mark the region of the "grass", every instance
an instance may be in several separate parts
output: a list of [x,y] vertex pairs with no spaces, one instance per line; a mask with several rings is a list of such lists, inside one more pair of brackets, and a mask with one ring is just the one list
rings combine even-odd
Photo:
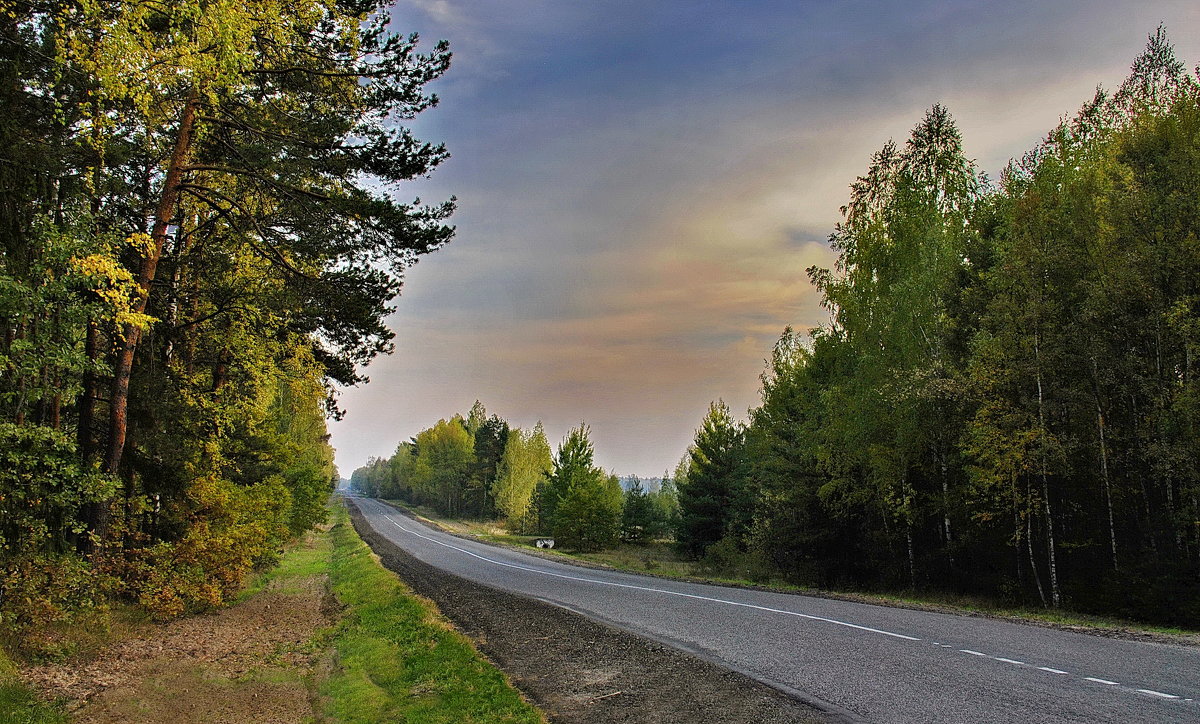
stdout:
[[[432,604],[414,595],[395,575],[385,569],[353,529],[344,505],[331,503],[332,525],[312,532],[285,550],[274,567],[255,575],[233,605],[247,601],[267,590],[273,595],[301,592],[314,576],[327,576],[332,590],[342,607],[333,625],[313,632],[310,642],[297,646],[325,665],[288,665],[282,649],[237,679],[214,678],[200,666],[174,661],[169,670],[142,682],[138,692],[123,700],[109,703],[132,721],[149,718],[138,712],[161,712],[161,703],[205,695],[230,698],[251,696],[264,685],[278,685],[314,703],[318,721],[357,722],[402,721],[417,724],[460,723],[467,724],[544,724],[545,718],[518,693],[497,668],[481,656],[466,637],[454,630]],[[46,702],[20,682],[15,664],[0,648],[0,724],[64,724],[69,721],[64,702]],[[108,640],[138,633],[140,624],[121,615],[116,622],[122,636],[107,635]]]
[[236,605],[254,596],[274,582],[276,591],[283,593],[295,592],[298,588],[287,585],[287,579],[327,574],[332,547],[327,529],[319,528],[301,537],[305,545],[291,544],[275,565],[261,572],[252,578],[241,593],[230,602],[230,606]]
[[39,699],[33,691],[21,683],[17,675],[16,665],[0,650],[0,724],[65,724],[69,720],[61,703],[57,702],[50,703]]
[[[755,580],[716,570],[701,561],[691,561],[680,556],[669,543],[655,542],[643,545],[619,544],[615,548],[597,552],[583,552],[560,549],[542,549],[541,553],[620,570],[695,581],[750,586],[791,593],[798,593],[879,605],[896,606],[952,613],[977,614],[1030,622],[1082,628],[1157,634],[1197,641],[1200,637],[1199,631],[1136,622],[1063,610],[1005,606],[996,601],[978,597],[935,592],[897,593],[830,591],[795,585],[779,579]],[[530,548],[537,536],[521,536],[508,533],[499,521],[471,521],[444,518],[425,506],[413,506],[402,501],[387,501],[406,509],[449,532],[491,542]]]
[[391,573],[385,570],[350,525],[345,509],[338,505],[334,511],[330,578],[334,594],[346,608],[332,639],[337,662],[334,672],[320,685],[320,693],[327,698],[327,714],[341,722],[405,721],[426,723],[545,722],[541,714],[518,695],[499,670],[482,658],[465,637],[452,629],[429,602],[419,599]]

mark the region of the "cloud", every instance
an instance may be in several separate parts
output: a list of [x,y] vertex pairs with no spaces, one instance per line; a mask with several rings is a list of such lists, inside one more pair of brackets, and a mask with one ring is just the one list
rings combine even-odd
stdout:
[[680,457],[709,402],[721,396],[738,412],[753,404],[764,360],[784,325],[806,328],[828,319],[804,269],[834,262],[826,242],[850,183],[888,137],[901,141],[933,102],[945,102],[963,129],[968,154],[993,173],[1087,99],[1097,82],[1116,85],[1160,18],[1166,20],[1186,61],[1200,60],[1200,42],[1187,33],[1200,18],[1193,2],[1117,2],[1084,8],[1066,3],[790,3],[731,4],[696,14],[692,3],[404,0],[395,13],[429,38],[448,37],[456,54],[453,69],[437,89],[444,103],[417,122],[421,136],[446,141],[454,157],[430,179],[409,187],[424,198],[460,197],[456,241],[411,270],[395,316],[398,353],[371,366],[372,385],[344,394],[347,420],[332,427],[343,474],[444,416],[467,410],[476,398],[519,426],[544,420],[553,441],[581,419],[590,422],[600,463],[624,473],[656,475]]

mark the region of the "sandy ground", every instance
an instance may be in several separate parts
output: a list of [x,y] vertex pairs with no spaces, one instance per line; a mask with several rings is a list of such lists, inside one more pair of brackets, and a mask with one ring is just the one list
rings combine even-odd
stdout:
[[137,636],[114,644],[86,663],[37,666],[22,673],[25,681],[51,698],[66,697],[73,721],[92,723],[127,722],[204,722],[223,723],[312,721],[317,710],[310,682],[316,668],[324,665],[320,652],[311,652],[308,645],[317,631],[332,624],[338,609],[323,575],[279,581],[241,604],[210,614],[191,617],[142,629]]

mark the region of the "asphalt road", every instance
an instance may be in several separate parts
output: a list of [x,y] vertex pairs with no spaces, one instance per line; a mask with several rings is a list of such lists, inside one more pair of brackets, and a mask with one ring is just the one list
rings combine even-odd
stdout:
[[875,722],[1200,722],[1200,648],[1121,640],[987,619],[916,611],[795,595],[712,586],[574,566],[445,534],[408,518],[376,500],[354,498],[367,520],[377,531],[423,562],[471,581],[544,601],[687,651],[802,698],[848,720]]

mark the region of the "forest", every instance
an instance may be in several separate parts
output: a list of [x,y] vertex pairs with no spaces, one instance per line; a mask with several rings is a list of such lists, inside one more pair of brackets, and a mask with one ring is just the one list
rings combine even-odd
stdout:
[[[659,505],[657,532],[690,556],[735,560],[758,575],[826,589],[939,591],[980,596],[1010,604],[1063,608],[1191,627],[1200,625],[1200,383],[1194,370],[1200,339],[1200,80],[1179,61],[1161,27],[1115,92],[1102,89],[991,180],[965,155],[963,138],[947,108],[935,104],[901,144],[886,142],[854,184],[830,243],[838,256],[834,269],[809,268],[830,321],[805,333],[785,329],[762,375],[761,401],[742,422],[721,402],[713,403]],[[503,420],[445,420],[355,474],[354,484],[365,492],[430,504],[448,516],[505,516],[515,530],[558,534],[588,548],[609,545],[621,534],[619,492],[592,463],[585,427],[570,432],[553,459],[542,431],[510,433]]]
[[351,474],[350,485],[357,493],[428,506],[441,515],[452,518],[503,519],[512,533],[553,535],[567,545],[583,551],[601,550],[622,541],[641,544],[670,534],[676,527],[678,505],[674,479],[664,476],[661,487],[648,492],[635,477],[625,490],[617,476],[596,466],[589,428],[584,423],[570,430],[553,454],[540,421],[530,431],[514,427],[495,414],[489,416],[484,405],[477,400],[466,418],[456,415],[440,421],[399,445],[391,458],[374,458]]
[[17,649],[53,648],[55,626],[100,615],[111,600],[136,602],[160,618],[219,605],[238,592],[248,571],[274,559],[284,542],[322,520],[337,476],[326,428],[327,415],[337,415],[334,387],[362,382],[361,366],[390,348],[393,334],[384,323],[407,267],[450,239],[452,203],[398,202],[398,184],[428,174],[448,156],[443,147],[416,139],[403,124],[438,101],[424,87],[446,71],[451,56],[444,42],[419,52],[417,37],[393,33],[379,0],[184,0],[169,3],[2,0],[0,4],[0,347],[0,628]]

